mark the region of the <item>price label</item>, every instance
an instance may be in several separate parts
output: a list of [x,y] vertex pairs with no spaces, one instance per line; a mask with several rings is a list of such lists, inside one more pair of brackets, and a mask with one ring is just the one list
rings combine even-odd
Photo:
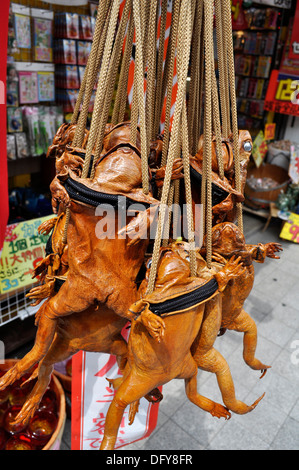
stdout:
[[299,243],[299,215],[294,213],[290,213],[289,217],[288,215],[288,220],[286,221],[280,234],[280,237],[287,240],[291,241],[295,243]]

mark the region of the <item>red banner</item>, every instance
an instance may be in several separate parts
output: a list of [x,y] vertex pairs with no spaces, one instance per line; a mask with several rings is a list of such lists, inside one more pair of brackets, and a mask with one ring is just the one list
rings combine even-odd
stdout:
[[0,54],[1,58],[0,65],[0,146],[1,150],[0,157],[0,172],[1,176],[0,195],[1,215],[0,220],[0,250],[2,249],[9,212],[8,197],[8,180],[7,161],[6,138],[6,131],[7,127],[6,122],[6,85],[7,63],[8,30],[9,7],[10,0],[2,0],[1,3],[0,28]]

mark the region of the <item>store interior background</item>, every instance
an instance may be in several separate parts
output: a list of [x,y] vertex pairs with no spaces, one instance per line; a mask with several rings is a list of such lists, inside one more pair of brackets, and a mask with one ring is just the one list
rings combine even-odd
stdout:
[[[289,9],[265,5],[259,2],[232,0],[232,12],[234,25],[236,84],[239,113],[239,127],[250,131],[254,144],[248,175],[247,196],[244,205],[244,220],[245,232],[248,242],[264,242],[277,241],[283,244],[288,261],[299,263],[298,248],[299,234],[299,106],[288,107],[291,99],[290,80],[299,83],[299,59],[288,59],[294,22],[299,30],[295,15],[297,1],[293,0]],[[45,157],[47,147],[51,142],[60,123],[69,122],[90,48],[92,36],[88,32],[88,28],[94,28],[95,8],[96,1],[84,6],[66,6],[52,5],[40,0],[14,0],[11,4],[8,45],[7,106],[7,159],[9,183],[9,201],[10,211],[8,225],[20,223],[47,216],[52,213],[49,186],[55,174],[54,161]],[[5,343],[5,353],[8,358],[22,357],[31,347],[35,337],[34,314],[37,309],[31,307],[25,296],[32,286],[32,282],[27,274],[25,285],[15,289],[7,287],[3,250],[2,254],[0,302],[0,339]],[[54,13],[49,24],[51,35],[48,43],[39,24],[39,19],[51,18],[38,12],[35,20],[31,14],[28,20],[31,31],[18,36],[15,29],[20,6],[28,8],[24,14],[32,8]],[[62,18],[61,13],[74,13],[86,21],[79,22],[78,37],[71,36],[67,27],[58,26],[57,18]],[[158,427],[171,425],[171,406],[166,402]],[[70,446],[70,394],[66,392],[68,403],[68,425],[63,444],[67,450]],[[280,80],[285,80],[283,97],[278,95],[279,82],[272,79],[272,70],[281,70]],[[262,282],[263,266],[256,269],[258,281]],[[276,90],[276,95],[270,103],[269,85]],[[290,272],[290,286],[298,279],[295,274]],[[275,171],[268,172],[262,169],[275,164]],[[41,49],[36,48],[38,39],[44,41]],[[29,47],[25,48],[26,34],[30,40]],[[260,286],[254,293],[262,295],[262,290]],[[157,431],[155,445],[159,442]],[[299,447],[298,439],[293,445]],[[294,399],[298,411],[298,401]],[[37,84],[31,85],[36,78]],[[142,443],[135,448],[142,448]],[[181,409],[185,406],[182,400]]]

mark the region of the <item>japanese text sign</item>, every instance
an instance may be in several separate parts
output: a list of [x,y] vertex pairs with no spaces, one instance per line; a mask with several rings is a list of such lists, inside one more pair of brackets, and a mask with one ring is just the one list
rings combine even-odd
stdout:
[[6,229],[5,238],[0,260],[0,293],[7,293],[19,288],[28,286],[33,283],[32,277],[34,269],[39,262],[45,257],[45,246],[48,239],[48,235],[39,234],[37,230],[43,221],[53,217],[52,215],[38,219],[34,219],[16,224],[8,225]]
[[299,214],[292,213],[288,216],[288,220],[285,223],[280,234],[280,237],[287,240],[291,241],[295,243],[299,243]]
[[[112,402],[115,392],[106,379],[114,379],[121,376],[119,370],[115,356],[107,354],[95,353],[91,353],[82,351],[73,356],[72,361],[72,450],[99,450],[104,434],[106,416],[111,402]],[[144,398],[142,398],[133,424],[129,425],[129,407],[126,408],[120,425],[115,448],[119,448],[149,436],[155,428],[157,423],[159,404],[150,403]]]
[[265,110],[279,113],[288,115],[299,116],[299,77],[288,75],[282,74],[277,70],[273,70],[271,74],[269,85],[266,96],[264,106]]

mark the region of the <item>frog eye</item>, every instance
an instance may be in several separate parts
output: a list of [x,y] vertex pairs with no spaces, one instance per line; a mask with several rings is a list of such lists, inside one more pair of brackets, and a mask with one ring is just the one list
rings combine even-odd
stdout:
[[252,143],[249,141],[245,141],[243,145],[244,150],[247,152],[251,152],[252,148]]
[[149,269],[150,269],[150,268],[152,264],[152,259],[149,259],[149,260],[146,265],[146,268]]
[[184,259],[188,262],[190,262],[190,257],[188,256]]

